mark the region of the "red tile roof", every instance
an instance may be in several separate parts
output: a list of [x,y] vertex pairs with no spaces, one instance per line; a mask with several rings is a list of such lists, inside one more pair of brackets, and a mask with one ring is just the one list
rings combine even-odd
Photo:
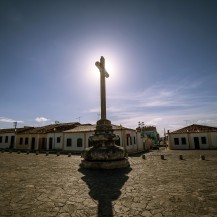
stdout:
[[[22,128],[16,128],[16,133],[22,133],[27,132],[34,129],[34,127],[24,127]],[[15,133],[15,128],[8,128],[4,129],[0,129],[0,134],[11,133]]]
[[[17,134],[39,134],[54,133],[55,130],[55,133],[64,132],[82,132],[95,131],[96,127],[96,125],[86,124],[81,125],[81,124],[77,122],[72,122],[74,123],[65,123],[53,124],[40,127],[35,127],[37,128],[31,127],[17,128],[16,131]],[[121,126],[116,125],[112,125],[112,129],[115,130],[132,130],[134,129],[127,128],[120,125]],[[10,129],[0,129],[0,134],[7,133],[14,133],[16,129],[12,128],[8,128]]]
[[[80,125],[72,129],[64,131],[65,133],[78,132],[89,132],[93,131],[92,132],[96,130],[96,125],[86,124],[82,125]],[[115,130],[134,130],[132,129],[126,128],[122,126],[114,125],[112,123],[112,129]]]
[[56,132],[54,133],[62,132],[66,130],[72,129],[77,126],[81,124],[77,122],[72,122],[74,123],[65,123],[53,124],[40,127],[38,127],[26,132],[23,133],[28,134],[41,134],[52,133]]
[[180,133],[188,133],[203,132],[214,132],[212,131],[216,132],[215,131],[217,132],[217,127],[206,126],[202,125],[193,124],[193,125],[188,126],[172,132],[170,132],[175,134]]

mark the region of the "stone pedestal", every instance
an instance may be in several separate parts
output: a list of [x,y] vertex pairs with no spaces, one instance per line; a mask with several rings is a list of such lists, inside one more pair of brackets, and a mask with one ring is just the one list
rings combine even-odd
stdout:
[[124,168],[129,166],[129,163],[127,159],[122,159],[124,160],[114,161],[92,161],[82,160],[81,165],[83,168],[92,169],[113,169]]
[[85,168],[107,169],[123,168],[129,166],[129,163],[127,157],[127,153],[122,147],[115,145],[115,140],[116,142],[119,138],[118,136],[114,134],[112,129],[111,122],[108,120],[101,120],[97,122],[97,124],[95,134],[89,138],[93,145],[93,147],[88,148],[82,153],[82,157],[85,159],[81,161],[81,166]]
[[122,168],[129,166],[129,164],[126,151],[121,147],[114,145],[110,145],[112,146],[94,146],[85,150],[81,156],[85,159],[81,161],[81,166],[85,168],[105,169],[109,169]]

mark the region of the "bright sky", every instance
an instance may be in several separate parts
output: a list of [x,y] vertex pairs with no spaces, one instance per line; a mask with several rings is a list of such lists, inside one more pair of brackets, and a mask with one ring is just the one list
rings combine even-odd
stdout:
[[111,75],[106,81],[107,89],[107,117],[114,124],[121,124],[126,127],[137,128],[139,120],[147,125],[155,125],[162,136],[164,128],[171,131],[193,123],[217,126],[217,0],[122,0],[46,0],[40,1],[18,0],[0,0],[0,128],[13,127],[13,122],[18,120],[18,128],[27,125],[39,126],[52,123],[56,121],[67,122],[95,123],[98,119],[100,111],[100,101],[99,72],[95,66],[95,62],[100,60],[100,56],[105,56],[107,72]]

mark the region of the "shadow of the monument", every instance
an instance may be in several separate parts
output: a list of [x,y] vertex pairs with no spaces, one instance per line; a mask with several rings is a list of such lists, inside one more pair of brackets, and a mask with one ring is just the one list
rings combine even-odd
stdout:
[[129,167],[126,168],[109,170],[88,169],[82,168],[78,169],[80,170],[78,171],[85,175],[81,179],[88,185],[90,192],[89,190],[89,194],[93,199],[98,201],[98,217],[105,216],[113,216],[112,200],[113,201],[117,200],[120,197],[121,193],[121,189],[126,181],[128,180],[128,176],[127,175],[132,169]]

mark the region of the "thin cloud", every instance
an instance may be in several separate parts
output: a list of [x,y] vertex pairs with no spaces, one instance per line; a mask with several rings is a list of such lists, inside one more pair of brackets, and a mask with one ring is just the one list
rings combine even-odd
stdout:
[[199,124],[204,125],[217,126],[217,119],[214,119],[210,120],[212,119],[209,119],[205,120],[197,120],[196,123]]
[[138,121],[142,121],[148,125],[155,125],[159,133],[163,136],[165,127],[165,130],[174,131],[187,125],[185,120],[188,120],[188,125],[195,123],[213,126],[217,125],[216,117],[217,100],[217,96],[211,94],[208,90],[204,91],[203,86],[203,81],[198,81],[194,82],[190,81],[180,81],[180,83],[174,84],[160,84],[154,85],[146,89],[142,92],[136,92],[128,94],[124,96],[116,96],[110,100],[116,104],[114,105],[122,110],[112,113],[112,120],[119,125],[120,123],[124,126],[135,128],[138,126]]
[[[99,107],[97,108],[92,108],[87,111],[87,112],[94,113],[99,113],[100,111]],[[85,110],[84,112],[86,112]]]
[[14,119],[2,117],[0,117],[0,122],[11,123],[15,122],[20,123],[24,122],[23,121],[19,121]]
[[154,125],[154,126],[159,124],[159,122],[160,122],[164,119],[157,117],[159,118],[155,118],[145,123],[147,125]]
[[35,121],[40,123],[45,122],[51,121],[50,120],[44,117],[37,117],[36,119],[35,117]]
[[114,113],[117,112],[122,112],[122,109],[119,107],[111,106],[107,108],[107,111],[110,112]]
[[173,109],[177,106],[177,109],[183,109],[182,107],[196,106],[201,105],[212,105],[216,102],[217,97],[212,95],[208,92],[203,91],[203,81],[201,80],[195,81],[191,81],[183,80],[174,84],[174,82],[166,83],[163,84],[159,83],[151,86],[147,88],[142,92],[126,93],[125,96],[117,95],[114,97],[110,98],[119,105],[115,106],[122,108],[119,104],[127,104],[126,108],[136,109],[149,107],[158,108],[165,108],[167,107]]
[[[107,113],[108,119],[112,121],[112,123],[135,129],[138,125],[138,121],[143,122],[147,125],[155,125],[160,135],[164,135],[164,129],[172,131],[176,130],[192,123],[195,123],[209,125],[216,125],[217,121],[216,111],[217,107],[217,97],[208,89],[204,89],[207,81],[202,79],[201,80],[183,79],[175,82],[171,80],[166,83],[157,83],[145,88],[144,91],[130,92],[126,92],[122,95],[118,93],[112,96],[108,96],[108,102]],[[100,112],[100,106],[96,109],[92,109],[91,112]],[[186,125],[186,120],[188,121]]]
[[[123,110],[118,107],[113,106],[109,106],[108,108],[107,106],[107,111],[110,112],[120,112]],[[100,113],[100,107],[96,107],[98,108],[92,108],[88,110],[88,112],[93,113]]]

